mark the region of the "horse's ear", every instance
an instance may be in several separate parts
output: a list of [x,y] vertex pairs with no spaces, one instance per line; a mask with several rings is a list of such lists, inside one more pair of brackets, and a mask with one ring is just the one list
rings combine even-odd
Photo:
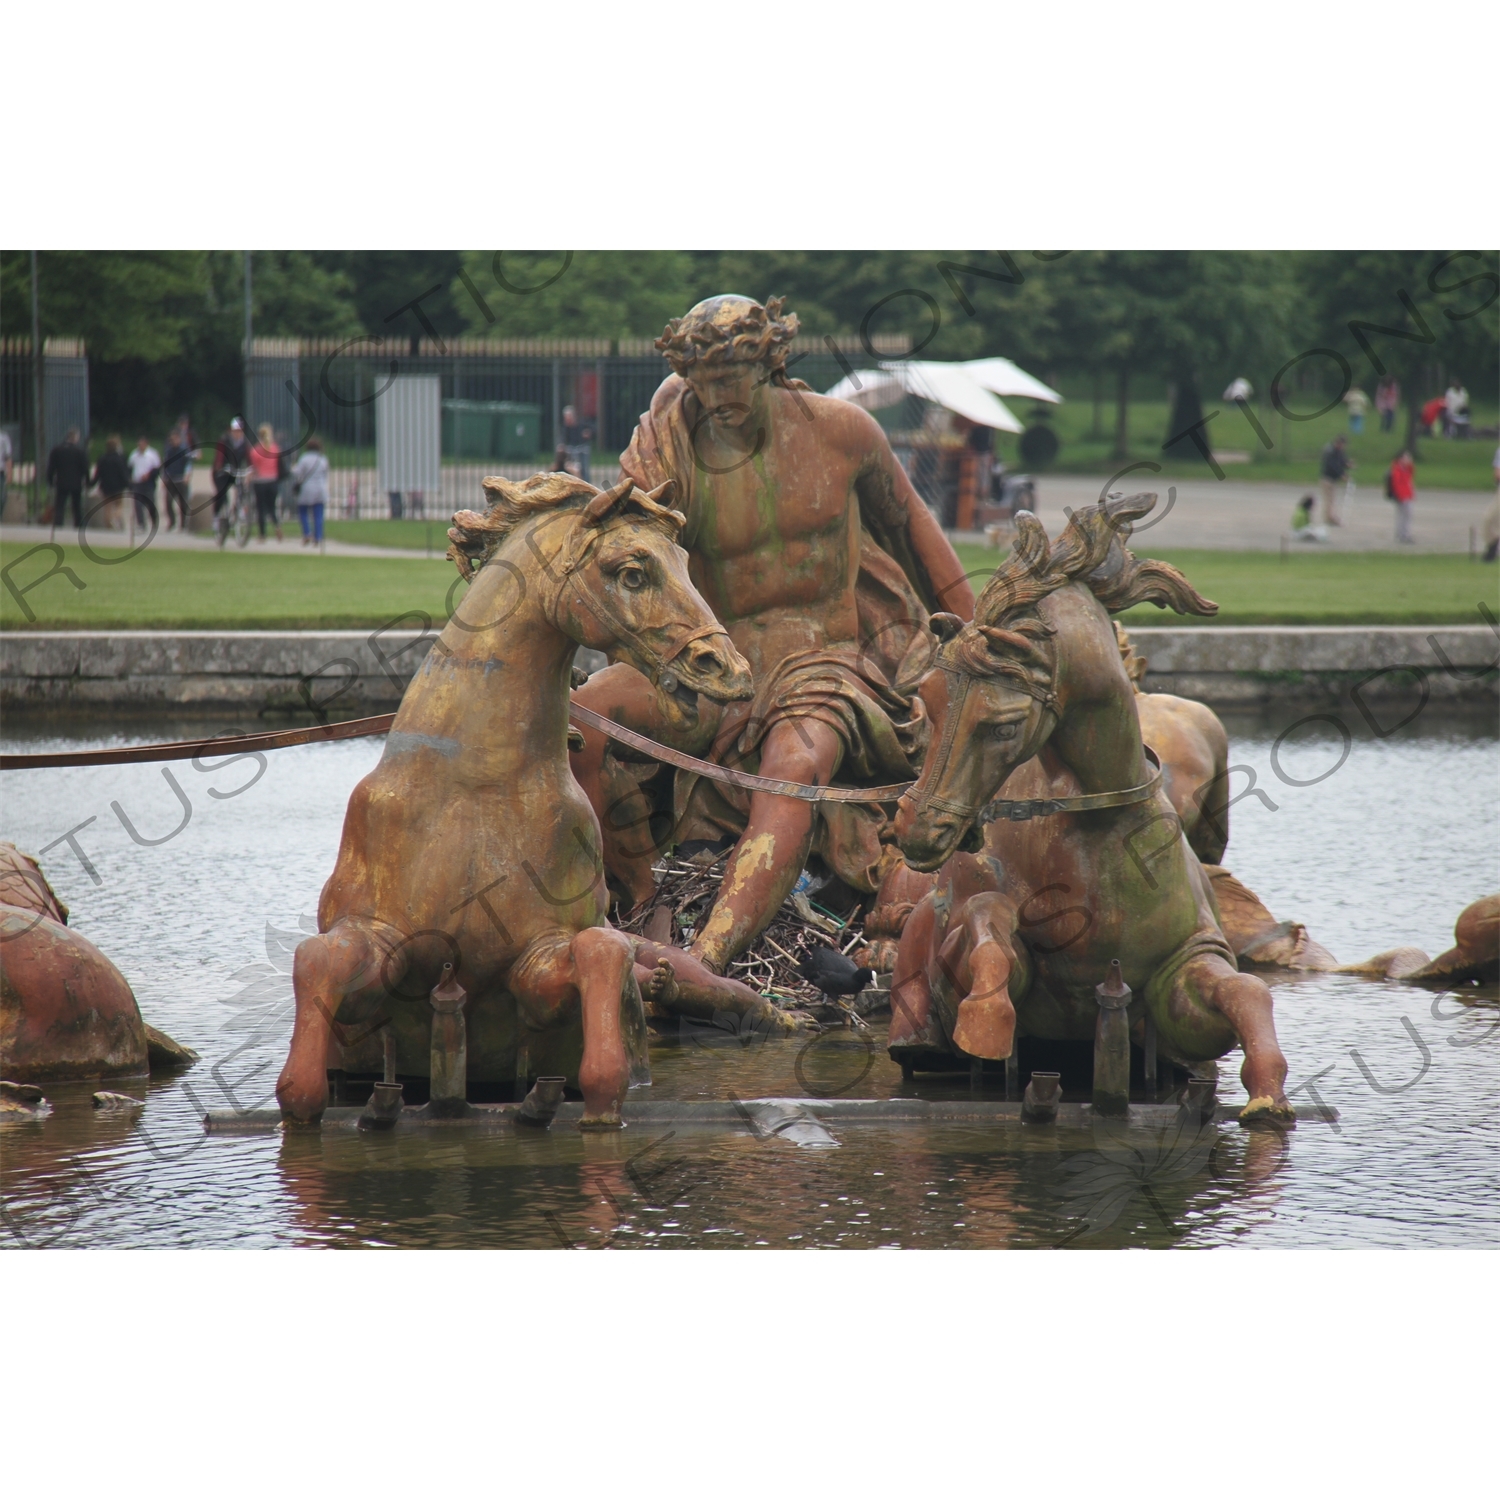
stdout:
[[675,497],[676,485],[675,480],[669,479],[646,493],[648,499],[666,508],[670,508]]
[[930,616],[930,627],[941,643],[952,639],[964,628],[965,622],[955,614],[940,611]]
[[598,526],[612,510],[629,496],[634,488],[634,481],[627,476],[617,485],[599,492],[585,507],[582,516],[583,525]]

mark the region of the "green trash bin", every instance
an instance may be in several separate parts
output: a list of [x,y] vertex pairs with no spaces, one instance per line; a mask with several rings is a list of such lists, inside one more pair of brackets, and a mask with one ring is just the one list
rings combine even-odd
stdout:
[[444,457],[462,460],[533,459],[538,452],[540,443],[541,409],[539,405],[509,402],[483,402],[449,398],[442,402],[442,441]]

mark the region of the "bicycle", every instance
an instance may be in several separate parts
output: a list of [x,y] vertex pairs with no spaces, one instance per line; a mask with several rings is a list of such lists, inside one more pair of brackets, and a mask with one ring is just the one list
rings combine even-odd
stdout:
[[239,548],[246,547],[250,538],[252,518],[248,480],[251,472],[248,467],[234,469],[232,489],[226,496],[225,504],[215,520],[218,548],[223,549],[232,530]]

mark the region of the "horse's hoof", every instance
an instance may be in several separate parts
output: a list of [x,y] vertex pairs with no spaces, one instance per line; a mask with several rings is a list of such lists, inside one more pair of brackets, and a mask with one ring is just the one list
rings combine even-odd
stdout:
[[1284,1100],[1278,1102],[1270,1096],[1256,1096],[1244,1107],[1238,1117],[1238,1122],[1242,1128],[1283,1130],[1296,1128],[1296,1117],[1294,1108]]
[[624,1129],[625,1125],[618,1111],[597,1115],[585,1114],[579,1122],[579,1131],[592,1132],[618,1131]]

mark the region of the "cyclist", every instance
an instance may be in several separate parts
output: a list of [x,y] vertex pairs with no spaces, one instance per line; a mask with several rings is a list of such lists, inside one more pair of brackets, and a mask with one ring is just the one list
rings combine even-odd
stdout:
[[[223,515],[231,490],[238,488],[243,491],[243,476],[251,467],[251,448],[241,419],[236,416],[216,444],[213,468],[214,493],[212,502],[215,528],[222,544],[235,517]],[[242,495],[237,495],[237,501],[242,502]]]

